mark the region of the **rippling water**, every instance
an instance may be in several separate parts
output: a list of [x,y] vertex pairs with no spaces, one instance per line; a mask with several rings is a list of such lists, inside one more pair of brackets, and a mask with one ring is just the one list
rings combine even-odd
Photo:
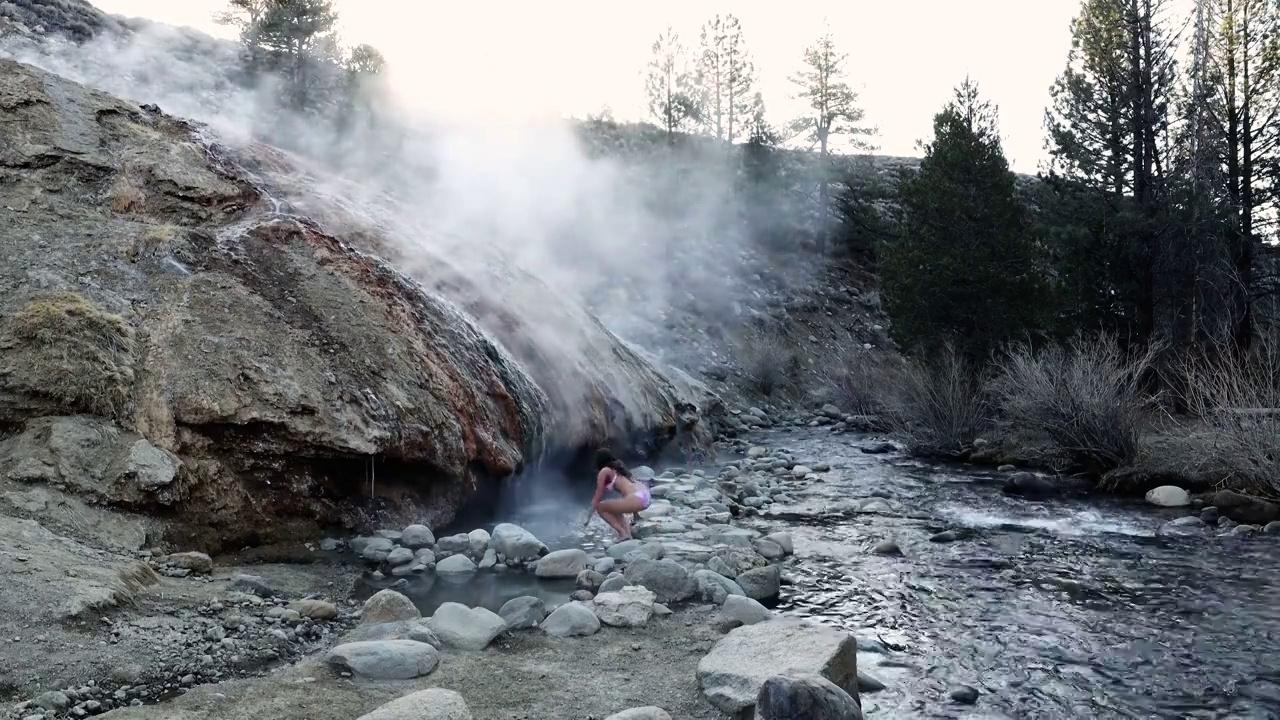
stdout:
[[[851,437],[788,429],[760,436],[761,444],[790,449],[802,463],[831,462],[834,468],[807,498],[780,510],[819,513],[811,520],[792,520],[797,562],[778,608],[785,613],[814,616],[882,642],[887,653],[859,653],[859,666],[889,685],[887,690],[862,695],[869,718],[1279,718],[1280,701],[1280,542],[1270,538],[1158,538],[1154,530],[1171,515],[1146,506],[1094,497],[1035,502],[1003,496],[992,475],[860,453]],[[820,512],[853,498],[888,498],[898,512],[823,519]],[[946,699],[949,687],[967,684],[982,691],[977,705],[961,706]],[[874,556],[869,548],[885,538],[899,543],[903,556]],[[931,543],[928,537],[943,529],[965,529],[964,539],[949,543]]]

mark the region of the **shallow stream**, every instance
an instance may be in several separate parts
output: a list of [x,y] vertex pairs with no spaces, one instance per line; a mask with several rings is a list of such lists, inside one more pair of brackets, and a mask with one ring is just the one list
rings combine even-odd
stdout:
[[[793,504],[771,506],[766,515],[743,524],[791,531],[797,552],[777,608],[781,613],[812,616],[849,630],[882,652],[859,651],[859,667],[883,682],[888,688],[861,696],[868,718],[1185,718],[1280,719],[1280,538],[1172,537],[1156,535],[1160,524],[1183,513],[1098,496],[1032,501],[1003,496],[996,473],[921,463],[896,455],[862,454],[860,438],[804,428],[760,432],[752,441],[772,448],[785,447],[804,464],[830,463],[833,469]],[[427,613],[447,599],[496,609],[510,597],[533,593],[559,602],[572,590],[572,582],[542,583],[524,573],[480,574],[466,586],[419,578],[406,589]],[[502,520],[522,524],[554,548],[575,545],[598,551],[607,543],[607,530],[597,521],[585,532],[577,523],[586,507],[586,496],[579,507],[559,496],[553,509],[529,503]],[[885,497],[891,513],[848,513],[852,500]],[[964,706],[949,699],[948,691],[961,684],[978,689],[978,703]],[[876,555],[870,549],[884,539],[897,542],[902,555]],[[930,538],[942,530],[960,530],[960,540],[933,543]]]

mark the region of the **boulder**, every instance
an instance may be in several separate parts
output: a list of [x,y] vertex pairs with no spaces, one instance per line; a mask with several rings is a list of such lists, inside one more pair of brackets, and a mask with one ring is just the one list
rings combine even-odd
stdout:
[[719,641],[698,665],[697,676],[700,687],[710,702],[723,712],[734,715],[754,705],[765,682],[776,675],[821,675],[852,696],[857,694],[856,640],[851,634],[805,619],[779,618],[734,629]]
[[464,579],[475,573],[477,569],[476,564],[466,555],[459,554],[447,557],[436,564],[436,574],[446,579]]
[[500,634],[507,628],[507,622],[501,616],[481,607],[470,608],[459,603],[447,602],[441,604],[426,625],[446,644],[459,649],[477,651],[485,648]]
[[605,579],[596,591],[602,593],[611,592],[615,592],[631,584],[621,573],[613,573]]
[[1218,508],[1221,514],[1241,523],[1257,525],[1264,525],[1280,519],[1280,507],[1269,501],[1230,490],[1223,489],[1214,493],[1209,504]]
[[643,544],[641,540],[633,539],[616,543],[608,548],[607,553],[609,557],[618,560],[623,560],[629,553],[638,549]]
[[523,629],[537,627],[546,618],[546,610],[544,602],[539,598],[532,596],[523,596],[509,600],[501,607],[499,614],[504,620],[508,630],[517,629]]
[[695,590],[695,596],[702,601],[718,605],[724,604],[728,596],[733,595],[741,596],[745,594],[742,588],[734,581],[708,569],[704,569],[693,572],[693,579]]
[[600,621],[591,608],[580,602],[570,602],[560,606],[547,616],[540,626],[548,634],[558,637],[563,637],[585,636],[593,634],[600,629]]
[[412,693],[385,704],[367,714],[361,716],[356,720],[472,720],[472,716],[461,695],[453,690],[433,688]]
[[287,608],[298,612],[300,616],[318,620],[332,620],[338,618],[338,609],[332,602],[316,599],[300,599],[289,604]]
[[482,529],[475,529],[468,533],[469,547],[470,554],[474,557],[482,557],[488,549],[491,538],[491,534]]
[[745,596],[756,600],[765,600],[777,597],[780,591],[781,576],[780,569],[777,565],[770,565],[765,567],[753,569],[738,575],[736,581]]
[[731,595],[726,598],[722,608],[724,614],[740,625],[750,625],[769,620],[774,617],[773,612],[755,600],[741,595]]
[[590,560],[589,556],[581,549],[565,549],[552,552],[538,560],[535,573],[538,577],[551,578],[574,578],[585,569]]
[[655,594],[643,587],[634,585],[625,587],[617,592],[602,593],[594,597],[594,611],[600,622],[613,627],[638,627],[646,625],[652,616]]
[[361,614],[361,625],[371,625],[412,619],[421,617],[421,613],[408,597],[394,590],[385,589],[376,593],[365,601]]
[[414,554],[412,550],[404,547],[397,547],[387,554],[386,562],[390,565],[395,566],[405,565],[414,561]]
[[759,720],[862,720],[863,716],[858,701],[848,692],[821,676],[774,676],[764,682],[757,696],[755,717]]
[[164,557],[163,561],[177,567],[186,569],[198,574],[210,574],[213,570],[213,562],[210,556],[202,552],[189,551],[170,554]]
[[391,539],[376,537],[374,538],[357,538],[352,541],[352,548],[361,558],[370,562],[379,563],[384,562],[395,547],[395,543]]
[[494,548],[496,552],[510,560],[521,561],[533,560],[546,551],[546,546],[531,533],[519,526],[508,523],[501,523],[494,528],[490,541],[490,546]]
[[1167,485],[1154,488],[1148,491],[1145,496],[1145,500],[1151,504],[1163,507],[1183,507],[1190,504],[1190,497],[1186,490],[1176,486]]
[[587,591],[596,592],[605,580],[605,576],[591,569],[583,569],[576,577],[575,584],[578,589],[589,590]]
[[605,720],[671,720],[671,716],[663,709],[655,706],[633,708],[610,716]]
[[1007,477],[1001,491],[1007,494],[1026,497],[1042,497],[1057,494],[1059,489],[1056,483],[1048,477],[1028,472],[1016,472]]
[[776,532],[765,536],[764,540],[767,540],[777,544],[785,554],[790,555],[794,553],[794,545],[792,537],[788,532]]
[[404,528],[401,535],[400,544],[411,549],[416,550],[433,546],[436,542],[434,535],[429,527],[421,524],[413,524]]
[[624,577],[633,585],[641,585],[655,593],[657,602],[666,604],[689,599],[694,594],[694,584],[687,571],[682,565],[672,560],[655,560],[641,559],[628,564],[624,572]]
[[464,533],[460,533],[449,536],[437,538],[437,548],[448,553],[468,553],[470,550],[470,539],[468,535]]
[[325,655],[325,662],[336,670],[349,672],[361,678],[380,680],[405,680],[426,675],[433,671],[439,662],[439,652],[429,644],[408,640],[375,640],[348,643],[336,646]]

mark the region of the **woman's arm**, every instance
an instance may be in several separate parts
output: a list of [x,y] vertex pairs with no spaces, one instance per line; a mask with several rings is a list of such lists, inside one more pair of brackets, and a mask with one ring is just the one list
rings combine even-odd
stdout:
[[591,503],[593,508],[596,508],[603,497],[609,470],[607,468],[600,470],[597,476],[596,489]]

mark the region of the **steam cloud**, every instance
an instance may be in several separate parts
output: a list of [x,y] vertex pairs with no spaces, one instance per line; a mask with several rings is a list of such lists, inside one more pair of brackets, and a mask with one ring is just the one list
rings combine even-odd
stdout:
[[[695,312],[704,326],[727,332],[742,323],[738,301],[754,292],[746,282],[752,252],[743,219],[738,157],[709,141],[669,152],[658,137],[640,142],[633,132],[595,138],[609,154],[594,152],[570,123],[557,120],[517,125],[459,125],[444,114],[413,116],[389,103],[377,109],[377,119],[339,131],[333,125],[291,115],[279,106],[277,85],[269,77],[247,90],[233,76],[240,64],[239,46],[189,30],[146,22],[120,20],[134,28],[124,35],[105,33],[82,45],[49,38],[36,44],[19,38],[0,38],[0,53],[138,103],[157,103],[165,112],[207,123],[227,146],[246,148],[264,127],[286,127],[294,146],[327,158],[326,164],[294,159],[309,171],[287,199],[304,213],[325,221],[338,208],[396,242],[404,270],[430,287],[445,267],[486,296],[489,305],[521,317],[528,332],[583,364],[606,363],[583,326],[592,320],[574,308],[587,307],[615,334],[671,363],[689,368],[706,359],[690,356],[684,327],[676,319]],[[480,316],[481,326],[496,319]]]

